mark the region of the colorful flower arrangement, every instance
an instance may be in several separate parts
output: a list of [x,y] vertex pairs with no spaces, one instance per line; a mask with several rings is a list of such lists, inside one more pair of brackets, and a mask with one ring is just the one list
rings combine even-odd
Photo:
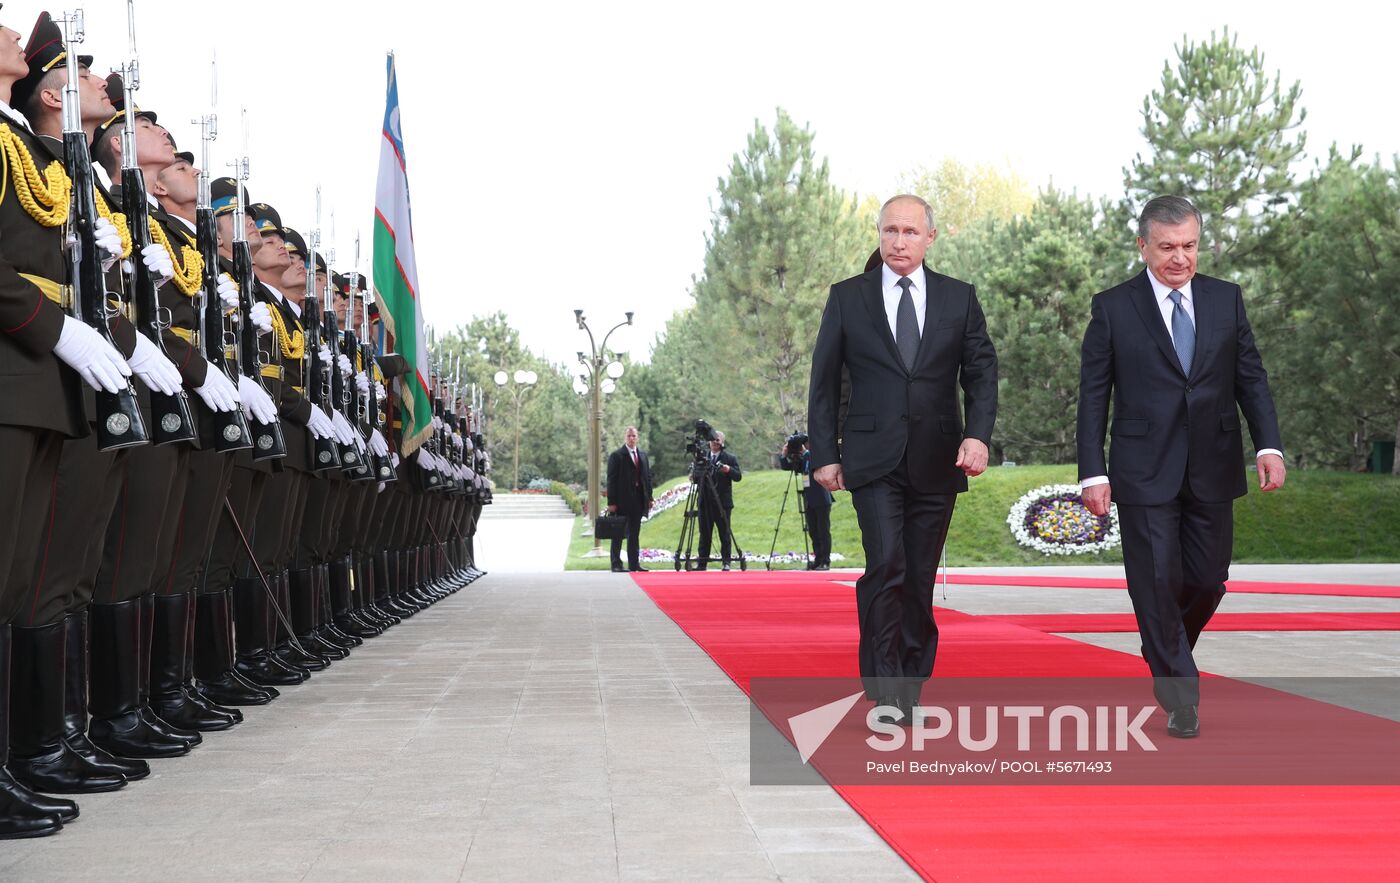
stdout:
[[1117,547],[1121,541],[1116,505],[1111,505],[1107,516],[1095,516],[1084,506],[1078,485],[1060,484],[1041,486],[1030,491],[1017,500],[1010,509],[1007,522],[1013,536],[1019,544],[1046,555],[1073,555],[1103,552]]
[[677,505],[683,504],[689,491],[690,486],[688,482],[683,482],[667,490],[653,500],[653,504],[646,517],[651,518]]

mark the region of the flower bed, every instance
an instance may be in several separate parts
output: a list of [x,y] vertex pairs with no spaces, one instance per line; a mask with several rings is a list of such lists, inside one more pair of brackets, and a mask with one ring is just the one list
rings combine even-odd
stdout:
[[1115,548],[1121,543],[1116,505],[1111,505],[1107,516],[1095,516],[1084,506],[1079,486],[1070,484],[1040,486],[1023,495],[1010,509],[1007,523],[1018,544],[1046,555],[1075,555],[1102,552]]
[[[641,548],[639,552],[640,560],[648,562],[674,562],[675,558],[674,550],[667,549]],[[808,553],[790,551],[781,553],[775,552],[771,557],[772,563],[809,563],[813,557]],[[745,552],[744,560],[751,562],[764,563],[770,561],[770,556],[765,553],[753,553]],[[843,554],[833,552],[830,557],[833,562],[847,560]],[[722,562],[712,549],[711,563],[717,565]]]

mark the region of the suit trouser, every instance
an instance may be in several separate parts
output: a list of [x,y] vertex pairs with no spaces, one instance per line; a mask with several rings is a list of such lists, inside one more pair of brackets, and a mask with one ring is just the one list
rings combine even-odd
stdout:
[[102,559],[108,524],[117,501],[129,449],[99,453],[95,433],[86,437],[64,441],[60,458],[55,489],[40,541],[45,552],[37,559],[28,601],[16,623],[28,627],[47,625],[61,620],[66,614],[84,609],[92,601],[96,576]]
[[[288,468],[280,472],[266,475],[256,517],[252,526],[245,525],[259,567],[266,574],[275,574],[290,560],[286,550],[289,526],[297,523],[299,505],[304,504],[304,485],[307,475]],[[237,574],[244,577],[255,576],[250,565]]]
[[188,444],[176,443],[158,446],[149,445],[131,450],[117,503],[110,521],[95,589],[95,600],[108,604],[130,600],[163,587],[172,560],[180,508],[188,478],[186,467],[190,451]]
[[233,456],[210,449],[192,451],[187,466],[187,481],[180,514],[176,541],[168,578],[161,590],[162,595],[190,592],[205,583],[204,568],[209,558],[216,526],[223,515],[224,501],[227,497],[234,467]]
[[805,514],[807,529],[812,542],[813,564],[830,566],[831,541],[830,524],[831,507],[827,505],[806,507]]
[[[641,517],[640,507],[630,509],[626,512],[619,512],[626,518],[626,534],[625,538],[627,551],[628,568],[635,571],[639,566],[639,536]],[[614,567],[621,567],[620,553],[624,538],[616,537],[611,540],[611,562]],[[725,559],[728,560],[728,544],[727,539],[722,541],[725,552]],[[702,547],[708,554],[708,543],[703,543]]]
[[956,494],[929,494],[911,487],[904,459],[891,473],[852,490],[867,567],[857,582],[856,591],[860,635],[859,666],[867,695],[871,699],[902,693],[909,699],[916,698],[921,684],[932,675],[938,642],[938,632],[932,609],[934,575],[955,506]]
[[717,513],[710,504],[702,504],[698,507],[699,525],[698,563],[703,567],[708,563],[710,556],[712,533],[717,526],[719,530],[722,560],[725,565],[730,564],[731,552],[731,526],[732,507],[724,507]]
[[56,481],[65,438],[58,432],[27,427],[0,425],[0,488],[5,489],[0,496],[0,624],[16,623],[31,598],[31,582],[37,562],[43,554],[53,550],[44,548],[41,541],[45,519],[56,489]]
[[1196,641],[1224,596],[1233,544],[1232,501],[1209,503],[1198,500],[1184,481],[1182,490],[1175,499],[1158,506],[1118,505],[1126,578],[1142,641],[1142,653],[1154,678],[1154,696],[1167,711],[1199,703],[1199,673],[1192,654]]

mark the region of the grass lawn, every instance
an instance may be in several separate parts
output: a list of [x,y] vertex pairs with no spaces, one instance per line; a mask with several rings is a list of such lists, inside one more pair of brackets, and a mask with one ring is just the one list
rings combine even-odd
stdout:
[[[1315,471],[1291,471],[1285,490],[1267,495],[1258,492],[1251,470],[1251,492],[1235,505],[1235,562],[1246,563],[1400,562],[1400,480],[1395,477]],[[970,492],[959,496],[946,548],[949,566],[1121,563],[1121,552],[1048,557],[1016,545],[1005,522],[1009,508],[1023,493],[1042,484],[1075,483],[1074,466],[995,467],[971,482]],[[789,473],[769,470],[749,473],[734,488],[734,534],[746,553],[769,553]],[[832,566],[862,567],[864,562],[856,520],[849,493],[838,493],[832,513],[833,552],[846,556]],[[675,550],[681,526],[682,507],[676,506],[642,525],[641,547]],[[576,519],[566,568],[608,570],[608,557],[581,558],[592,545],[592,537],[581,537],[584,519]],[[803,550],[794,489],[789,495],[775,549],[777,553]],[[671,563],[650,563],[652,569],[671,568]],[[750,562],[750,568],[763,569],[763,563]],[[718,553],[717,537],[712,552]]]

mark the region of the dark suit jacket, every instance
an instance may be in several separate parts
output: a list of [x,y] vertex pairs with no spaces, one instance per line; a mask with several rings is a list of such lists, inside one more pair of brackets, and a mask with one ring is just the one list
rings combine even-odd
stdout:
[[[732,485],[737,482],[742,480],[742,474],[736,456],[723,449],[718,456],[718,465],[727,465],[731,468],[729,473],[725,473],[717,465],[712,468],[712,481],[720,506],[725,510],[733,508]],[[707,492],[703,501],[712,508]]]
[[[1247,493],[1238,406],[1243,411],[1256,447],[1282,449],[1277,417],[1262,360],[1255,344],[1238,285],[1199,274],[1191,280],[1197,339],[1190,372],[1183,372],[1145,270],[1131,280],[1095,296],[1082,349],[1080,394],[1077,422],[1079,478],[1108,475],[1114,501],[1132,505],[1160,505],[1176,497],[1187,479],[1194,494],[1203,502],[1224,502]],[[1111,460],[1105,464],[1104,445],[1112,398]]]
[[640,487],[638,487],[638,476],[629,451],[623,446],[610,453],[607,464],[607,483],[608,505],[617,505],[619,514],[646,515],[648,502],[654,499],[653,484],[648,455],[639,448],[638,455],[640,466]]
[[[906,455],[912,487],[923,493],[959,493],[967,490],[966,475],[955,465],[958,447],[965,436],[990,444],[997,403],[997,359],[973,285],[924,269],[927,295],[925,319],[914,370],[908,371],[898,353],[884,308],[881,287],[881,265],[832,286],[814,348],[809,398],[809,427],[812,470],[835,463],[842,463],[845,486],[854,489],[892,472]],[[838,426],[843,366],[849,374],[850,398],[844,426]]]

